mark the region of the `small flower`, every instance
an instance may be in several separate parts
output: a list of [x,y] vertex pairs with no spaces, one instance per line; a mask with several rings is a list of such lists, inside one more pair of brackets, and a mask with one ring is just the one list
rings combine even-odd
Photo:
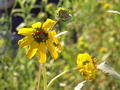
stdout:
[[94,62],[89,54],[85,53],[81,54],[78,54],[77,58],[77,62],[78,66],[80,69],[79,69],[81,73],[85,78],[85,79],[91,81],[89,80],[94,80],[96,75],[96,68],[94,64]]
[[109,3],[105,3],[103,6],[103,9],[109,9],[110,8],[110,4]]
[[107,61],[105,61],[111,54],[111,52],[108,53],[102,57],[105,58],[101,60],[105,62],[100,63],[102,64],[97,65],[97,67],[94,66],[94,62],[96,61],[96,58],[92,60],[91,56],[90,55],[86,53],[80,54],[78,54],[77,61],[78,66],[77,70],[80,69],[81,74],[85,77],[86,80],[84,80],[85,81],[80,82],[75,88],[74,90],[81,90],[81,89],[85,84],[86,81],[87,80],[93,80],[95,78],[96,74],[96,70],[101,70],[103,72],[107,73],[118,80],[120,80],[120,74],[113,69],[109,64]]
[[31,59],[36,53],[38,50],[38,59],[40,63],[45,63],[46,61],[46,49],[48,48],[53,59],[57,59],[58,55],[58,50],[59,52],[62,48],[61,45],[58,40],[61,37],[55,37],[56,34],[57,36],[56,31],[52,30],[50,30],[52,27],[56,22],[50,19],[47,19],[46,22],[43,23],[43,24],[40,22],[38,22],[32,25],[32,28],[23,28],[18,31],[18,34],[25,36],[24,38],[18,41],[19,46],[23,48],[26,48],[24,47],[29,46],[29,48],[26,54],[29,59]]
[[103,53],[107,51],[105,47],[100,47],[99,51]]

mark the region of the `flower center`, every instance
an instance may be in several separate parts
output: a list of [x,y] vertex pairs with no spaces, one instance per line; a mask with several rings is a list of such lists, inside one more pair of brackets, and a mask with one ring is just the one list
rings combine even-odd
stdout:
[[48,38],[48,33],[47,33],[43,30],[39,31],[36,31],[34,34],[34,38],[37,42],[41,43],[39,42],[43,42],[47,40]]

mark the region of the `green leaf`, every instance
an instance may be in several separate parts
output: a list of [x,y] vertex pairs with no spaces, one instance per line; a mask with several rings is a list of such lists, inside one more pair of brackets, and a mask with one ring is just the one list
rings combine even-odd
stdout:
[[120,15],[118,14],[116,14],[115,17],[116,22],[119,27],[120,27]]

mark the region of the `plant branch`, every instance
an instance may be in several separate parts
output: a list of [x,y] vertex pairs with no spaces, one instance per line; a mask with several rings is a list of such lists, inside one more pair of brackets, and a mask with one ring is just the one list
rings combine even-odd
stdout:
[[60,22],[60,19],[58,19],[55,24],[54,24],[50,30],[51,32],[53,30],[56,25]]
[[41,72],[42,72],[41,63],[39,66],[38,79],[38,81],[37,90],[40,90],[40,84]]
[[82,69],[80,68],[73,68],[75,69],[71,69],[63,72],[54,77],[48,84],[47,87],[48,88],[51,86],[53,82],[61,76],[67,73],[77,70]]
[[47,90],[47,82],[46,71],[45,64],[43,64],[43,73],[44,85],[44,90]]

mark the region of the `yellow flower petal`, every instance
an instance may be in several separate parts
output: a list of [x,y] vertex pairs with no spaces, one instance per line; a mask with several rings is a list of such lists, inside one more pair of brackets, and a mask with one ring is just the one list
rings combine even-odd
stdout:
[[28,36],[26,36],[22,39],[18,41],[18,45],[22,48],[25,48],[26,46],[31,44],[31,43],[34,39],[32,35]]
[[57,44],[59,43],[58,38],[59,40],[59,37],[55,37],[56,33],[56,31],[52,31],[48,32],[48,37],[51,39]]
[[41,22],[37,22],[37,23],[32,24],[32,28],[40,28],[41,26]]
[[85,77],[86,80],[91,80],[95,79],[96,73],[96,68],[94,64],[90,55],[86,53],[82,53],[84,54],[78,54],[77,58],[77,62],[78,66],[80,69],[81,74]]
[[38,43],[35,41],[34,40],[31,44],[31,45],[26,54],[29,59],[30,59],[35,55],[37,50],[38,50]]
[[60,52],[64,49],[63,48],[59,42],[58,47],[58,52]]
[[46,45],[49,50],[51,55],[53,59],[56,59],[58,56],[58,54],[55,48],[55,47],[50,39],[46,40]]
[[56,47],[56,51],[60,52],[64,49],[63,48],[59,42],[58,39],[61,37],[55,37],[56,33],[56,31],[50,31],[49,33],[48,31],[48,36],[50,40],[55,42],[56,43],[58,47]]
[[39,44],[38,51],[38,59],[40,63],[45,63],[46,61],[46,46],[44,42],[42,42]]
[[46,31],[48,31],[55,23],[56,22],[50,19],[47,19],[43,25],[42,28]]
[[18,34],[25,36],[28,35],[32,35],[30,34],[34,33],[35,30],[32,28],[21,28],[18,32]]

